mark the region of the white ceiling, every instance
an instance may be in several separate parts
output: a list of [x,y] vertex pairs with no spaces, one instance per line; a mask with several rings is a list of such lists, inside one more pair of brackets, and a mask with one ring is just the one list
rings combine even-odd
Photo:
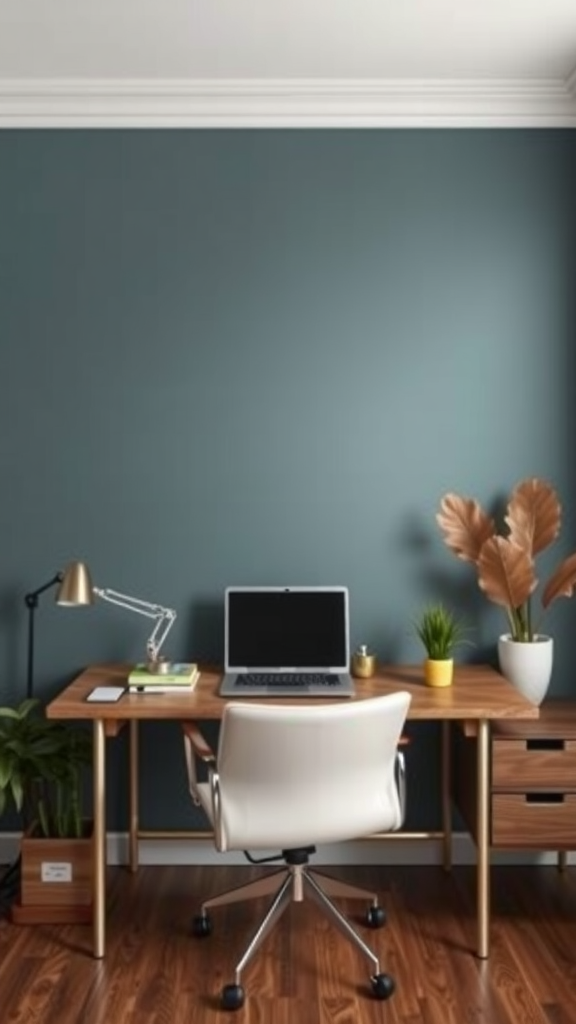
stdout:
[[283,0],[95,0],[0,0],[0,125],[67,123],[105,124],[266,124],[521,123],[576,125],[576,0]]

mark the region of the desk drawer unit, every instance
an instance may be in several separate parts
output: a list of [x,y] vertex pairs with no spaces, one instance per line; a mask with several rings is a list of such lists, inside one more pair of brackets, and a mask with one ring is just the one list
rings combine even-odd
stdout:
[[[539,719],[494,722],[491,731],[491,821],[491,847],[505,849],[576,850],[576,702],[550,701],[541,706]],[[475,767],[476,761],[475,740],[466,738],[460,733],[456,738],[453,755],[454,799],[473,835],[475,835]]]
[[527,789],[531,787],[576,790],[576,740],[542,736],[524,739],[510,739],[500,735],[496,732],[493,738],[492,757],[492,787],[500,789]]
[[571,794],[535,791],[530,793],[493,793],[492,798],[492,845],[513,848],[559,849],[576,847],[576,792]]
[[576,704],[550,701],[541,706],[539,720],[513,723],[502,721],[495,724],[492,733],[491,840],[494,847],[568,850],[576,847]]

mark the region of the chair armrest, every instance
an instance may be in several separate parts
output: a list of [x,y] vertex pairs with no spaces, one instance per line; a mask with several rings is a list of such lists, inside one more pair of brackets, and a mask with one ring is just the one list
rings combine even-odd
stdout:
[[400,827],[403,823],[405,818],[406,804],[406,775],[405,758],[402,751],[397,750],[395,757],[394,773],[396,786],[398,793],[401,816]]
[[181,724],[183,729],[186,764],[190,794],[196,806],[200,806],[201,802],[198,795],[198,782],[196,766],[196,758],[206,764],[214,766],[216,762],[216,756],[195,723],[191,721],[183,721]]
[[190,741],[194,753],[198,758],[207,763],[216,761],[216,756],[195,723],[191,721],[184,721],[181,723],[184,734]]

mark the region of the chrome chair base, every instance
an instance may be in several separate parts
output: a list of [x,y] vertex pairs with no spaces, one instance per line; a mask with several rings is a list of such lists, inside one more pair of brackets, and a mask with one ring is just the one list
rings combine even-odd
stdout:
[[371,979],[386,977],[392,985],[392,980],[381,974],[378,958],[352,927],[330,897],[366,899],[370,904],[366,919],[369,926],[378,927],[384,923],[385,915],[378,902],[377,894],[365,889],[336,879],[313,870],[304,863],[288,864],[285,868],[256,880],[224,892],[203,902],[200,914],[194,920],[193,931],[196,936],[207,936],[211,930],[208,911],[212,908],[274,894],[272,901],[265,915],[252,936],[234,971],[234,986],[239,987],[242,972],[291,902],[302,902],[306,892],[342,933],[369,961],[371,966]]

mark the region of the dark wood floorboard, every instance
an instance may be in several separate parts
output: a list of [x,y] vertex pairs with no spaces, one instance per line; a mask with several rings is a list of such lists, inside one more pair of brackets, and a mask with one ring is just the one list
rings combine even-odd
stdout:
[[382,1003],[370,997],[368,963],[311,903],[292,904],[243,974],[247,1003],[237,1014],[225,1014],[219,1007],[221,985],[233,980],[233,968],[267,906],[268,898],[213,910],[214,932],[206,941],[191,938],[188,927],[201,899],[259,875],[265,869],[249,867],[142,867],[135,876],[123,869],[109,868],[107,955],[102,962],[91,958],[91,928],[86,926],[17,926],[0,921],[0,1024],[210,1024],[230,1018],[246,1024],[563,1024],[576,1024],[576,873],[572,867],[561,875],[554,867],[494,868],[492,950],[487,963],[475,958],[475,869],[458,867],[448,876],[439,868],[325,868],[325,872],[378,891],[390,919],[385,928],[373,932],[359,923],[366,906],[353,900],[338,901],[379,957],[381,968],[393,974],[398,986],[391,1000]]

